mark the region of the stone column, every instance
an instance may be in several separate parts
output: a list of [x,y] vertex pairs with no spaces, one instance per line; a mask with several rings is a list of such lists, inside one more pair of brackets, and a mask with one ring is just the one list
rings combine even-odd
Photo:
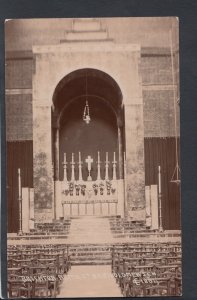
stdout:
[[58,218],[59,217],[59,213],[58,213],[60,209],[57,208],[60,207],[61,207],[61,203],[57,203],[57,202],[61,202],[61,198],[59,196],[60,192],[59,191],[60,187],[59,186],[59,128],[57,125],[56,128],[53,130],[55,131],[54,138],[54,219]]
[[126,145],[126,169],[127,183],[126,194],[127,200],[128,214],[135,220],[145,220],[145,183],[144,160],[144,139],[143,116],[143,107],[142,103],[136,104],[132,104],[128,103],[125,107],[125,123]]
[[53,191],[54,187],[52,171],[52,157],[51,148],[52,144],[51,137],[51,106],[46,104],[39,100],[33,97],[33,167],[34,185],[35,219],[36,222],[48,222],[52,221],[53,217],[54,210],[53,205],[54,202],[53,197]]

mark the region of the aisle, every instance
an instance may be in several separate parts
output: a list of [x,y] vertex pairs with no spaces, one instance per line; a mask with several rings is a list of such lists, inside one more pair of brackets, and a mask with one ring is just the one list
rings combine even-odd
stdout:
[[72,266],[70,271],[65,277],[61,285],[60,292],[58,298],[63,297],[61,298],[68,297],[66,298],[77,297],[122,297],[120,290],[114,278],[111,273],[111,266],[101,266]]

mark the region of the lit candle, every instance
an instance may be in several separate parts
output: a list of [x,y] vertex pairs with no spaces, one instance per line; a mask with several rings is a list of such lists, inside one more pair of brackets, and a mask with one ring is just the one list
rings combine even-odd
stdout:
[[19,200],[21,197],[21,191],[22,193],[21,188],[21,178],[20,167],[18,170],[18,185],[19,191],[18,192]]
[[158,170],[158,189],[160,195],[161,192],[161,168],[159,165]]
[[108,154],[108,152],[106,152],[106,158],[105,171],[105,180],[109,180],[108,168],[109,168]]
[[66,153],[64,153],[64,164],[66,164]]
[[108,152],[106,152],[106,163],[108,163]]
[[116,165],[117,161],[116,163],[115,151],[114,153],[113,166],[113,180],[116,180]]
[[74,164],[74,153],[72,153],[72,164]]
[[100,153],[98,150],[98,155],[97,168],[97,180],[100,180],[101,179],[100,168]]
[[81,152],[79,152],[79,167],[78,165],[79,171],[79,181],[82,181],[82,165],[81,156]]
[[98,150],[98,165],[100,162],[100,152]]

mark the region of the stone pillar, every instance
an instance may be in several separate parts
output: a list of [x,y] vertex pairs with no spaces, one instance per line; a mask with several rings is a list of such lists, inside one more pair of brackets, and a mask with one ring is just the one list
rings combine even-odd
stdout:
[[127,200],[128,214],[135,220],[145,220],[145,183],[144,160],[144,139],[143,116],[143,106],[139,100],[139,104],[135,104],[129,103],[125,105],[125,124],[126,146],[126,163],[127,189],[126,194]]
[[54,142],[54,219],[58,218],[59,214],[59,209],[55,206],[59,206],[57,202],[61,200],[59,198],[58,200],[59,194],[59,127],[56,127],[54,131],[55,131]]
[[30,228],[29,229],[30,212],[30,193],[29,188],[25,187],[26,188],[22,188],[22,232],[24,233],[28,233]]
[[146,207],[146,225],[147,227],[151,227],[151,190],[150,186],[145,186],[145,191]]
[[54,145],[54,176],[55,174],[54,178],[56,182],[57,181],[59,180],[59,128],[57,128],[59,127],[55,128]]
[[151,185],[150,189],[151,191],[151,214],[152,220],[151,229],[154,230],[158,230],[159,228],[159,221],[158,204],[158,189],[157,185]]
[[54,202],[53,197],[53,192],[54,186],[52,172],[52,156],[51,149],[52,145],[51,136],[51,106],[46,104],[41,101],[37,100],[35,95],[33,95],[33,169],[34,185],[35,219],[36,222],[51,222],[54,216],[53,205]]
[[35,189],[31,188],[29,190],[29,215],[30,213],[29,218],[30,218],[29,223],[29,229],[34,229],[34,190]]

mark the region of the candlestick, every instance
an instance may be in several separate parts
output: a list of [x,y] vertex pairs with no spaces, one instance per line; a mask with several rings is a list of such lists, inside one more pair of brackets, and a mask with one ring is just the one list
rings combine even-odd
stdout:
[[66,157],[66,153],[64,153],[63,167],[64,172],[63,179],[65,181],[67,181],[67,164]]
[[71,181],[75,181],[74,164],[75,166],[74,157],[74,153],[72,153],[71,167]]
[[114,153],[113,166],[113,180],[116,180],[116,165],[117,161],[116,163],[115,151]]
[[79,163],[81,163],[81,152],[79,152]]
[[100,167],[100,153],[98,150],[98,155],[97,168],[97,180],[101,180]]
[[98,150],[98,162],[100,165],[100,152]]
[[108,152],[106,152],[106,163],[108,163]]
[[79,151],[79,181],[82,181],[82,163],[81,158],[81,154]]
[[161,168],[159,165],[158,170],[158,190],[160,194],[161,192]]
[[108,168],[109,168],[108,154],[108,152],[106,152],[106,158],[105,171],[105,180],[109,180]]
[[18,195],[20,199],[21,197],[21,178],[20,167],[18,170],[18,189],[19,187]]

